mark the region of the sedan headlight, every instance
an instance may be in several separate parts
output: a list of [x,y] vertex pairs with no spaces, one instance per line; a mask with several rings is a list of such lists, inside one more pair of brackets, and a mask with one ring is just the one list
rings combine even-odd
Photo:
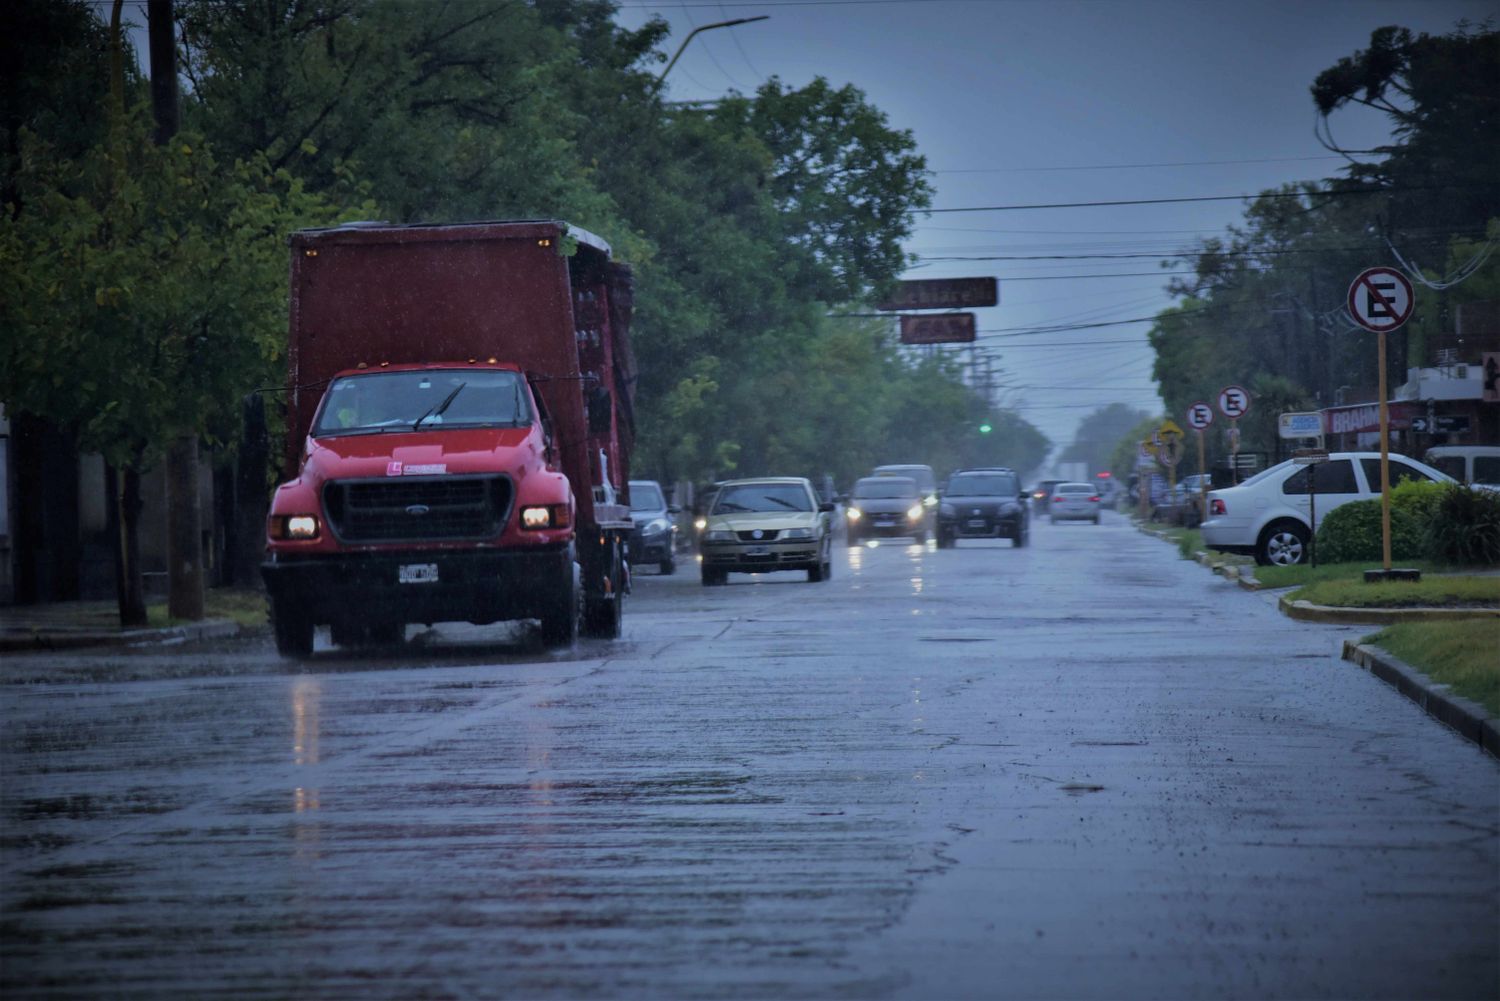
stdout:
[[857,521],[862,517],[862,513],[859,508],[850,506],[846,511],[846,518],[851,521]]
[[670,522],[662,518],[658,518],[652,520],[645,525],[642,531],[644,535],[654,535],[666,532],[671,528]]
[[907,516],[909,520],[914,521],[920,520],[924,515],[924,509],[922,504],[916,504],[907,511]]
[[705,518],[697,518],[693,523],[695,529],[701,532],[706,528],[707,522]]
[[807,540],[813,538],[813,533],[811,529],[807,528],[793,528],[785,531],[785,538],[789,540]]
[[715,530],[706,532],[703,538],[705,542],[728,542],[733,541],[734,537],[732,532],[724,530]]
[[929,495],[924,498],[922,502],[924,506],[929,507],[938,506],[939,500],[935,495]]
[[953,517],[956,513],[955,508],[950,504],[944,503],[940,505],[940,514],[945,517]]
[[1019,511],[1019,505],[1014,502],[1004,502],[1001,507],[1002,513],[1013,514]]

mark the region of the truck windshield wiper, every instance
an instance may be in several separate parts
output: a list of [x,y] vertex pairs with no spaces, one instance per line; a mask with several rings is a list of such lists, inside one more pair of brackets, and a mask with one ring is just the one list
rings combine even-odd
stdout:
[[455,387],[437,407],[431,408],[412,424],[413,431],[419,430],[422,423],[430,418],[440,417],[466,385],[466,381]]

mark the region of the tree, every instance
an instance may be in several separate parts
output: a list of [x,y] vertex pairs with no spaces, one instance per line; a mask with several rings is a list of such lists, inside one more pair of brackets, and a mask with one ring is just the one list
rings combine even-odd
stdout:
[[107,141],[74,158],[29,132],[22,135],[20,168],[13,177],[25,210],[0,224],[0,313],[7,339],[0,353],[0,397],[18,409],[49,419],[73,432],[81,450],[98,452],[125,476],[122,620],[131,625],[143,620],[135,533],[139,509],[135,484],[173,431],[206,434],[222,425],[226,409],[237,412],[241,396],[270,380],[282,351],[285,311],[285,235],[299,224],[332,220],[332,214],[289,175],[269,169],[263,158],[223,168],[197,136],[186,132],[164,147],[153,143],[151,117],[142,105],[115,118]]
[[1125,404],[1113,403],[1095,410],[1080,421],[1074,441],[1062,454],[1062,461],[1080,461],[1086,463],[1091,473],[1109,469],[1116,448],[1122,438],[1149,416],[1143,411]]

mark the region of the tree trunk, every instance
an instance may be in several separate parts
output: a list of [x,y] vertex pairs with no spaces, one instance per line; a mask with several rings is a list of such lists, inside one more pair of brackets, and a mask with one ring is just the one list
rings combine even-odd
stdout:
[[139,525],[142,506],[139,470],[132,465],[118,472],[111,465],[108,474],[112,489],[115,511],[114,520],[118,529],[116,537],[116,568],[117,600],[121,625],[127,627],[147,625],[144,585],[139,556]]
[[199,474],[198,441],[195,435],[181,435],[168,446],[166,461],[168,594],[168,613],[170,618],[197,621],[204,617],[204,583],[199,496]]

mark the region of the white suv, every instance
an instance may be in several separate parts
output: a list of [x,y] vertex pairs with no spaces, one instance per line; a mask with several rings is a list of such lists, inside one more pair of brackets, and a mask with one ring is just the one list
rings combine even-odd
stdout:
[[[1313,499],[1309,492],[1309,475],[1314,476],[1316,514],[1319,521],[1330,511],[1352,501],[1380,497],[1379,452],[1332,452],[1327,462],[1317,464],[1315,474],[1309,474],[1310,467],[1289,461],[1273,466],[1235,487],[1213,490],[1208,497],[1208,519],[1200,526],[1205,546],[1220,551],[1253,555],[1259,564],[1295,565],[1302,562],[1313,530],[1312,517]],[[1433,468],[1402,455],[1389,455],[1391,486],[1407,480],[1452,482],[1452,478]]]

